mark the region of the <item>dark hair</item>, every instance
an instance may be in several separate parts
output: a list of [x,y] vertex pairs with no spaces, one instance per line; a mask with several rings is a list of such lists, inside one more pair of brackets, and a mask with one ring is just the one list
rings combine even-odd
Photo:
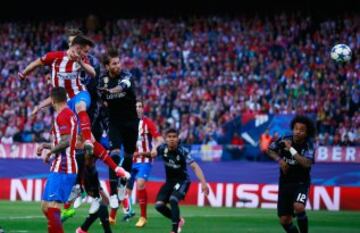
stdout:
[[81,35],[77,35],[74,39],[73,38],[72,45],[77,45],[84,46],[88,45],[88,46],[92,47],[94,46],[94,42],[89,38],[85,36],[80,34]]
[[74,36],[83,35],[83,33],[80,29],[73,27],[65,29],[66,32],[65,32],[68,37],[70,36]]
[[171,128],[167,130],[166,131],[166,135],[170,134],[171,133],[176,133],[174,134],[178,135],[178,131],[176,129],[172,128]]
[[109,49],[108,51],[103,57],[102,61],[104,65],[108,65],[110,64],[110,60],[113,58],[115,58],[119,57],[119,54],[117,50],[113,48]]
[[316,129],[314,124],[312,120],[308,117],[306,116],[298,115],[296,116],[295,116],[291,122],[290,126],[292,130],[293,130],[296,123],[300,123],[306,125],[306,132],[307,138],[312,138],[314,137],[316,133]]
[[144,104],[143,98],[138,97],[137,99],[136,97],[136,103],[141,103],[143,106]]
[[67,93],[65,88],[61,87],[54,87],[51,91],[50,95],[52,99],[55,103],[66,102],[67,100]]

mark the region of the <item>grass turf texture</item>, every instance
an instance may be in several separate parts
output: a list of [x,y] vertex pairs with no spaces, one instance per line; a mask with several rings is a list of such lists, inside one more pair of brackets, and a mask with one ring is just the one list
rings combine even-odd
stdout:
[[[238,233],[242,232],[261,233],[275,233],[283,232],[276,215],[276,210],[272,209],[217,208],[186,206],[180,206],[181,214],[185,217],[186,223],[183,229],[182,233]],[[40,203],[36,202],[16,202],[0,201],[0,225],[5,231],[5,233],[39,233],[47,232],[47,225],[40,209]],[[339,212],[321,211],[307,211],[309,218],[311,233],[360,233],[360,212],[355,212],[343,211]],[[122,222],[122,211],[119,211],[118,217],[116,225],[112,227],[114,233],[169,233],[171,224],[169,220],[162,217],[151,204],[148,208],[148,223],[143,229],[138,229],[134,226],[138,218],[139,209],[135,206],[136,216],[128,222]],[[76,215],[65,223],[65,232],[69,232],[73,233],[77,227],[81,224],[87,215],[89,205],[83,205],[77,211]],[[90,233],[99,233],[103,232],[98,219],[89,230]]]

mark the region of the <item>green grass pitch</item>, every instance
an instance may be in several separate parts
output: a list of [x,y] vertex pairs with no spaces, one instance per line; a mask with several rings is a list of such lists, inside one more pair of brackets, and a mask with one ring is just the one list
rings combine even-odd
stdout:
[[[180,206],[181,214],[185,217],[186,223],[183,229],[182,233],[279,233],[283,231],[278,222],[275,209],[271,209],[215,208],[208,207]],[[40,203],[34,202],[16,202],[0,201],[0,225],[5,231],[5,233],[42,233],[47,232],[46,223],[45,219],[42,215],[40,208]],[[339,212],[321,211],[307,211],[309,218],[311,233],[360,233],[360,212],[355,212],[343,211]],[[136,215],[130,222],[121,222],[122,212],[119,212],[117,224],[112,228],[114,233],[170,233],[170,221],[161,216],[155,210],[151,204],[148,208],[148,223],[143,229],[137,229],[134,225],[139,215]],[[69,232],[74,233],[76,228],[82,223],[86,216],[89,205],[83,205],[79,209],[74,217],[65,222],[65,232]],[[89,233],[102,233],[102,228],[97,220],[90,229]],[[136,207],[136,214],[140,211]]]

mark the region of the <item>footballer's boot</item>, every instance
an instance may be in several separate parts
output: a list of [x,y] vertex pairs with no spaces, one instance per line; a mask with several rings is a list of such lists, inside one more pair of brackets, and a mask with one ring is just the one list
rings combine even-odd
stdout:
[[141,228],[145,226],[147,222],[147,219],[143,217],[142,218],[141,216],[135,225],[136,227]]
[[99,198],[93,198],[91,202],[91,204],[89,210],[89,214],[93,214],[97,212],[99,210],[101,202],[101,197],[97,197]]
[[130,219],[134,217],[135,215],[136,214],[132,211],[130,211],[124,215],[122,220],[127,222],[131,220]]
[[89,233],[81,229],[81,227],[78,227],[75,232],[76,233]]
[[109,217],[109,224],[111,225],[115,225],[116,223],[116,219],[115,218]]
[[183,227],[185,223],[185,219],[182,217],[181,217],[179,222],[178,229],[178,233],[180,233],[181,232]]
[[74,208],[68,208],[70,209],[65,209],[61,210],[61,222],[64,222],[75,215],[76,212]]

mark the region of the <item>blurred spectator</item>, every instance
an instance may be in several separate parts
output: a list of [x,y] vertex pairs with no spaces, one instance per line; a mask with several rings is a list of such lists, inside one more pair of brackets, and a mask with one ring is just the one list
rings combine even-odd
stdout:
[[231,141],[231,145],[238,147],[239,149],[243,147],[244,145],[244,141],[239,135],[237,132],[235,132]]
[[[76,21],[61,23],[49,22],[25,23],[0,23],[0,88],[0,138],[16,136],[16,140],[28,141],[48,140],[48,133],[52,116],[49,110],[44,111],[40,119],[29,122],[29,116],[34,105],[48,96],[49,90],[47,77],[49,68],[38,69],[30,75],[28,81],[20,82],[16,77],[16,73],[32,60],[51,50],[63,50],[66,46],[65,26],[69,24],[83,26],[96,43],[93,53],[100,58],[108,46],[119,48],[124,69],[128,69],[134,74],[138,95],[143,97],[149,116],[156,120],[161,130],[170,126],[185,130],[179,135],[183,143],[205,143],[212,137],[220,144],[231,144],[233,130],[224,127],[242,119],[238,116],[251,117],[257,114],[316,114],[319,144],[347,144],[360,145],[359,129],[360,125],[360,57],[355,55],[360,54],[360,15],[353,15],[322,21],[314,21],[300,14],[280,14],[270,18],[264,18],[243,16],[235,17],[193,17],[186,19],[114,19],[101,22],[94,16],[89,16],[84,25]],[[354,55],[350,63],[340,65],[330,60],[329,51],[337,40],[349,45]],[[7,134],[7,127],[12,125]]]
[[261,134],[259,142],[260,150],[263,154],[266,154],[266,152],[268,148],[272,141],[272,138],[269,133],[269,129],[266,129],[264,133]]
[[230,152],[232,159],[239,159],[243,156],[242,152],[244,147],[245,142],[244,141],[237,132],[234,132],[234,134],[231,140],[231,144],[226,147],[226,149]]

